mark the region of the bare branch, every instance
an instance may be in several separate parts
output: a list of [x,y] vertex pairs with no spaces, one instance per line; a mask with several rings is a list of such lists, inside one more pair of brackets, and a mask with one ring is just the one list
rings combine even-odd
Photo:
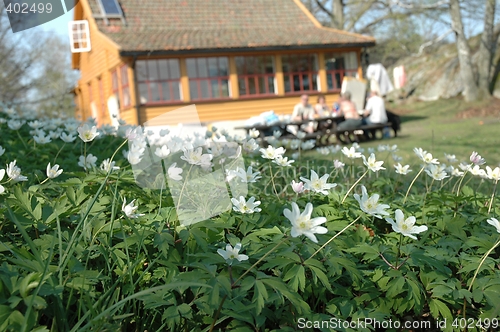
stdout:
[[422,44],[419,48],[419,49],[418,53],[414,54],[412,54],[413,57],[417,57],[421,56],[425,48],[430,46],[442,40],[451,33],[455,31],[453,29],[449,29],[444,33],[436,38],[432,40]]
[[333,14],[332,12],[327,9],[324,5],[324,4],[321,3],[320,0],[315,0],[316,3],[321,10],[331,17]]
[[422,5],[416,6],[412,4],[405,4],[398,0],[390,0],[391,4],[407,9],[433,9],[441,7],[447,5],[449,5],[449,0],[443,0],[438,2],[434,4],[426,5]]

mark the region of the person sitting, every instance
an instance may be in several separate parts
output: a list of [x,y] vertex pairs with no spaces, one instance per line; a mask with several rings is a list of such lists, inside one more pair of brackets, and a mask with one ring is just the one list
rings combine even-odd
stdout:
[[371,90],[370,97],[368,100],[365,108],[363,121],[363,125],[376,124],[380,124],[387,123],[388,119],[385,107],[384,101],[375,90]]
[[358,112],[355,104],[351,100],[351,94],[349,91],[345,91],[342,95],[342,99],[340,103],[340,115],[344,115],[345,121],[339,123],[336,130],[347,130],[354,129],[362,125],[362,119]]
[[292,121],[303,121],[307,119],[312,119],[314,116],[314,111],[313,107],[308,103],[309,99],[308,95],[305,94],[301,96],[301,101],[297,104],[295,106],[293,110],[292,117]]
[[315,116],[320,117],[325,117],[330,115],[331,111],[330,107],[327,105],[325,96],[320,94],[317,98],[317,103],[315,106]]
[[[314,117],[315,112],[313,107],[309,103],[309,96],[305,94],[301,96],[301,101],[294,107],[292,115],[292,121],[299,121],[312,120]],[[305,124],[300,125],[300,129],[311,134],[314,130],[314,124],[312,121]],[[295,134],[298,130],[298,127],[294,126],[290,126],[291,132]]]

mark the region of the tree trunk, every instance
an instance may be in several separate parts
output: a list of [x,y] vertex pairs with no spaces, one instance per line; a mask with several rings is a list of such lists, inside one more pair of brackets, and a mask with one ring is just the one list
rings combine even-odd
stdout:
[[496,5],[496,0],[485,0],[486,4],[484,22],[484,29],[482,34],[478,57],[478,86],[480,95],[485,97],[491,94],[490,89],[489,91],[492,69],[492,63],[496,48],[496,41],[494,37],[494,20]]
[[459,0],[450,0],[450,14],[452,21],[452,29],[454,30],[456,37],[456,43],[460,68],[460,75],[464,85],[464,95],[466,101],[476,101],[478,98],[478,89],[473,70],[471,58],[471,51],[464,33],[460,8]]
[[333,0],[332,22],[332,26],[335,28],[339,29],[343,29],[344,25],[344,5],[343,0]]

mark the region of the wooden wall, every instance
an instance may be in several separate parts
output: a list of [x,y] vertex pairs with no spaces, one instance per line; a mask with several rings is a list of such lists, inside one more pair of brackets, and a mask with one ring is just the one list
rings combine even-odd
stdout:
[[[185,106],[194,104],[201,122],[208,123],[215,121],[232,120],[243,120],[273,109],[276,115],[282,115],[291,114],[295,105],[300,101],[300,95],[293,95],[295,96],[274,97],[263,99],[244,99],[214,102],[211,103],[205,102],[198,104],[194,103],[166,106],[141,106],[139,116],[141,123],[147,122],[156,117]],[[337,93],[325,94],[327,103],[330,107],[339,98]],[[183,118],[167,117],[173,123],[162,123],[166,125],[176,124],[179,122],[190,123],[189,119]],[[310,95],[310,103],[314,106],[316,103],[317,95]]]

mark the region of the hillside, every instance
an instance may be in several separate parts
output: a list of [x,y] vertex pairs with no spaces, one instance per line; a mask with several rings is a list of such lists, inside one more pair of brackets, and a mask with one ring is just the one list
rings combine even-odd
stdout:
[[[400,91],[395,92],[390,98],[395,99],[402,97],[425,101],[434,100],[441,98],[449,98],[461,95],[463,88],[463,83],[460,77],[459,70],[459,64],[456,47],[454,43],[446,43],[435,47],[425,52],[419,57],[411,56],[406,57],[399,60],[392,66],[388,68],[388,72],[392,74],[392,71],[395,66],[404,65],[406,70],[407,78],[407,85]],[[468,40],[473,54],[473,62],[475,66],[478,60],[477,51],[479,47],[480,36],[476,36]],[[495,64],[500,65],[500,47],[497,47],[497,52],[495,58]],[[500,99],[500,84],[496,84],[494,96]],[[499,76],[497,71],[497,82]]]

